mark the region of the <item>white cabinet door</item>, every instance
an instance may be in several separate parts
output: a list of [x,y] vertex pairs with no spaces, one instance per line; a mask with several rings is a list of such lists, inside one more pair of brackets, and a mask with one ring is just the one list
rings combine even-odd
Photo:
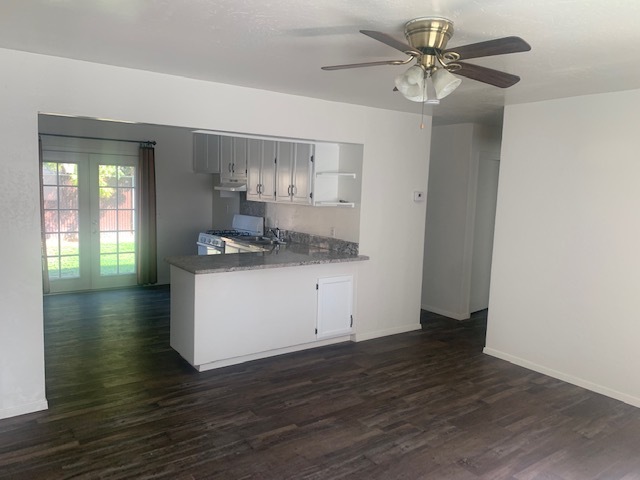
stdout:
[[292,177],[292,202],[303,204],[312,204],[311,191],[313,144],[296,143],[295,148],[294,167]]
[[247,146],[247,199],[254,201],[271,201],[275,200],[275,171],[276,149],[276,142],[268,140],[248,139]]
[[261,199],[265,201],[274,201],[276,196],[276,168],[277,142],[269,140],[262,140],[262,158],[261,187]]
[[233,147],[233,137],[224,136],[220,136],[220,173],[221,181],[226,181],[230,180],[233,176],[233,154],[234,156]]
[[235,179],[246,179],[247,171],[247,151],[248,139],[240,137],[233,137],[233,153],[232,176]]
[[352,309],[353,287],[353,276],[339,276],[337,277],[322,278],[318,280],[317,288],[318,292],[317,317],[317,323],[316,334],[318,339],[322,339],[350,334],[352,330],[353,322]]
[[219,149],[220,153],[220,169],[221,181],[237,180],[242,179],[246,179],[247,171],[247,138],[239,137],[220,136],[220,145]]
[[291,202],[292,179],[294,164],[294,160],[295,144],[290,142],[277,142],[277,163],[276,168],[277,172],[276,187],[276,201]]
[[261,199],[262,175],[262,159],[263,141],[256,139],[248,139],[247,146],[247,199],[255,201]]
[[309,144],[286,142],[277,142],[277,156],[276,201],[281,202],[311,204],[312,200],[311,195],[311,184],[313,145]]
[[219,146],[219,136],[199,133],[194,133],[193,136],[194,171],[197,173],[220,173]]

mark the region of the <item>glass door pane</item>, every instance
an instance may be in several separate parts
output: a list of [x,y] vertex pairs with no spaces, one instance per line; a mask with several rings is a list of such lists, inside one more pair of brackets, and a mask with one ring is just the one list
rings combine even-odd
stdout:
[[97,246],[98,254],[97,271],[94,277],[98,284],[112,286],[128,284],[135,284],[136,262],[135,196],[136,174],[136,168],[129,158],[129,165],[126,158],[110,159],[106,156],[95,156],[97,163],[97,179],[98,183],[97,204],[97,219],[93,222],[97,223]]
[[43,181],[43,197],[48,271],[50,280],[80,278],[80,269],[79,202],[79,188],[78,163],[48,161],[43,163],[42,169]]

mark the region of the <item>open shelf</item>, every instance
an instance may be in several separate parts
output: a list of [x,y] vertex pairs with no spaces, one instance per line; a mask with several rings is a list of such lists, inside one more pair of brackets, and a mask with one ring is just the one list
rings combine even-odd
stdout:
[[335,207],[354,208],[356,203],[352,202],[345,202],[337,201],[333,200],[335,201],[319,201],[315,202],[315,206]]
[[356,173],[350,172],[328,171],[322,171],[320,172],[316,172],[316,176],[318,177],[322,176],[323,177],[340,177],[356,179]]

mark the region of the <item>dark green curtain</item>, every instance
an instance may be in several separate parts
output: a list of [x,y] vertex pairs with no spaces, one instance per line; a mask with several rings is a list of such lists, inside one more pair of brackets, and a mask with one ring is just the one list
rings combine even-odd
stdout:
[[153,284],[157,283],[157,239],[156,216],[155,150],[150,144],[141,144],[139,152],[139,162],[137,180],[137,265],[137,283],[140,285]]

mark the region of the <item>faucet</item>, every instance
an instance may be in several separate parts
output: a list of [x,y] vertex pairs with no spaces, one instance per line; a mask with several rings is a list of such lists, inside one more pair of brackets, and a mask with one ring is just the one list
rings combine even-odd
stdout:
[[267,232],[274,236],[276,240],[280,241],[280,235],[281,233],[279,228],[277,227],[270,227]]
[[278,244],[286,244],[283,233],[278,227],[271,227],[269,228],[268,229],[268,233],[275,239]]

